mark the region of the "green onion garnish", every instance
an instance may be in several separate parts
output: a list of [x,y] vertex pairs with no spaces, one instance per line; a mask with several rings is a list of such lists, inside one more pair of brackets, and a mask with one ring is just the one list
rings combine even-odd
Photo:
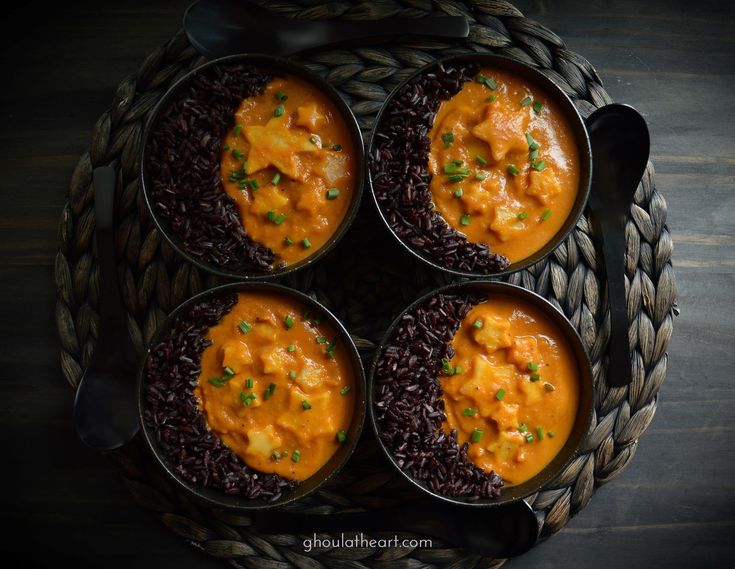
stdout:
[[293,370],[292,370],[288,372],[288,375],[290,379],[296,379],[297,375],[297,372]]
[[345,431],[342,430],[337,432],[336,437],[336,438],[339,443],[343,443],[347,440],[347,436],[345,432]]
[[454,375],[458,375],[462,373],[462,367],[460,366],[456,366],[454,371]]
[[254,380],[251,378],[247,378],[244,385],[245,385],[246,388],[252,388],[254,385]]
[[292,454],[292,461],[295,463],[299,462],[301,457],[301,452],[299,449],[295,449]]
[[482,320],[481,319],[477,319],[473,322],[472,326],[477,329],[481,329],[482,328],[484,324]]
[[240,392],[239,396],[242,403],[246,406],[250,406],[252,403],[257,397],[253,392],[248,393]]
[[483,180],[487,178],[487,174],[483,172],[478,172],[475,174],[475,178],[479,180]]
[[232,130],[234,136],[237,137],[239,136],[242,130],[242,125],[238,124],[233,128],[233,132]]
[[499,401],[503,399],[505,395],[505,390],[501,388],[497,391],[495,396],[498,401],[499,399]]
[[266,389],[263,396],[264,400],[268,399],[272,396],[276,389],[276,384],[272,383],[270,383],[268,387]]
[[536,161],[538,157],[538,153],[539,153],[538,149],[534,150],[531,150],[529,153],[529,160],[534,161]]
[[288,99],[288,98],[287,94],[283,91],[282,90],[278,90],[275,94],[275,98],[279,101],[284,101]]
[[441,362],[442,364],[442,370],[445,374],[449,375],[453,375],[454,373],[454,366],[452,366],[448,358],[442,358]]
[[542,109],[542,104],[541,102],[536,100],[536,101],[533,102],[532,107],[534,111],[536,114],[540,114]]
[[231,147],[230,146],[229,144],[225,144],[223,147],[223,151],[227,152],[228,151],[229,151]]
[[471,440],[474,444],[475,443],[479,442],[482,438],[484,433],[484,430],[478,428],[474,428],[471,435]]
[[[457,174],[467,176],[470,174],[470,170],[466,168],[460,168],[462,161],[455,161],[444,165],[444,170],[445,174]],[[460,164],[456,164],[456,162],[460,162]]]
[[540,221],[544,221],[550,218],[552,214],[552,212],[549,208],[548,210],[544,211],[540,219],[542,220]]
[[520,105],[523,106],[527,106],[531,104],[532,102],[532,98],[527,96],[520,101]]
[[532,382],[536,382],[540,380],[540,375],[535,373],[530,376],[530,381]]
[[273,210],[269,210],[266,215],[267,219],[272,222],[275,221],[277,213]]
[[277,185],[279,182],[281,177],[281,173],[280,172],[276,172],[271,181],[272,186],[273,185]]
[[460,224],[464,226],[466,226],[470,224],[471,219],[471,215],[470,214],[466,214],[460,217]]
[[322,336],[318,336],[315,340],[316,343],[319,344],[323,344],[327,343],[327,341],[326,337]]
[[340,391],[340,395],[342,395],[343,396],[348,394],[351,390],[351,386],[344,386]]
[[224,386],[232,377],[232,375],[225,375],[221,377],[211,378],[210,377],[209,382],[215,387],[220,388]]
[[484,166],[488,164],[487,160],[485,159],[480,155],[476,155],[475,160],[480,164]]
[[542,171],[546,168],[546,164],[543,160],[539,160],[532,163],[531,166],[534,170],[541,172]]
[[530,133],[526,133],[526,139],[528,144],[529,150],[533,151],[534,150],[538,150],[541,146],[535,141]]
[[312,245],[309,239],[310,238],[305,238],[303,239],[302,240],[302,244],[305,249],[307,249],[311,247]]
[[238,325],[239,328],[242,333],[245,334],[249,333],[252,329],[252,327],[248,322],[243,320]]
[[279,117],[283,115],[285,112],[285,108],[283,104],[281,104],[276,107],[273,114],[275,117]]
[[553,431],[550,431],[546,433],[549,438],[554,438],[555,436],[555,432]]
[[526,433],[525,436],[526,441],[529,442],[529,443],[534,441],[534,438],[532,433]]
[[342,150],[342,145],[340,144],[335,144],[333,145],[332,146],[332,150],[338,152]]
[[472,408],[467,408],[463,410],[463,415],[468,417],[475,416],[478,412],[476,409]]
[[279,225],[283,223],[287,218],[287,217],[284,213],[280,213],[273,221],[276,225]]
[[287,330],[293,327],[295,322],[293,317],[289,314],[284,318],[284,324]]
[[543,439],[543,429],[539,426],[538,425],[536,429],[537,437],[537,438],[539,441]]
[[326,354],[328,358],[333,359],[337,340],[335,339],[333,340],[327,344],[327,347],[325,353]]
[[520,172],[520,170],[513,164],[509,164],[507,167],[507,171],[510,175],[515,176],[517,176]]
[[463,180],[465,176],[459,174],[449,175],[448,179],[450,183],[455,183],[459,182]]
[[340,190],[337,188],[332,188],[327,191],[327,192],[326,196],[328,200],[333,200],[337,198],[340,194]]
[[538,364],[532,361],[527,364],[528,371],[529,370],[534,372],[538,371]]
[[462,188],[459,188],[453,192],[453,195],[458,198],[463,196],[463,192]]
[[294,344],[292,344],[287,346],[287,350],[289,353],[293,353],[294,352],[296,348]]
[[441,135],[442,142],[444,143],[445,148],[449,148],[452,144],[454,141],[454,136],[452,132],[447,132]]
[[312,408],[312,405],[307,400],[303,400],[302,402],[302,406],[304,410],[308,410]]
[[486,98],[486,102],[491,103],[495,101],[496,100],[496,96],[494,95],[490,95]]
[[521,423],[519,426],[519,432],[523,433],[527,432],[528,428],[526,424],[525,423]]
[[497,87],[497,83],[492,79],[482,74],[478,73],[475,78],[475,81],[486,86],[492,90],[495,90]]
[[524,220],[528,217],[528,213],[524,211],[522,211],[517,216],[519,220]]
[[231,150],[232,155],[237,159],[241,159],[245,156],[244,152],[239,150],[235,148]]
[[286,236],[283,241],[283,243],[287,246],[289,246],[293,244],[293,240],[289,238],[291,237]]

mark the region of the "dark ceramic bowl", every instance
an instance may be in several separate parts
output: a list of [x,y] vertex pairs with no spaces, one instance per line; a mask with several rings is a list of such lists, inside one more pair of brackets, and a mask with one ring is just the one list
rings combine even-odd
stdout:
[[147,425],[144,416],[146,403],[145,384],[145,364],[151,351],[150,347],[146,351],[139,367],[137,388],[139,419],[144,440],[157,462],[175,484],[201,503],[214,507],[241,510],[253,510],[277,507],[297,500],[314,491],[340,471],[355,449],[363,426],[365,415],[366,382],[365,375],[359,354],[349,334],[337,318],[321,304],[303,293],[281,285],[255,282],[226,284],[203,292],[189,299],[176,308],[160,326],[148,345],[156,346],[166,334],[174,321],[179,315],[186,314],[190,307],[202,301],[233,292],[263,291],[292,298],[321,315],[334,329],[339,339],[339,346],[346,350],[353,374],[354,406],[351,423],[347,433],[347,439],[323,467],[309,478],[301,482],[293,489],[286,489],[278,500],[272,501],[265,499],[251,499],[238,495],[228,495],[217,489],[200,487],[185,480],[178,475],[159,444],[156,431]]
[[[491,54],[477,53],[446,57],[430,63],[418,70],[407,78],[393,90],[383,105],[375,121],[368,152],[368,181],[374,204],[384,225],[393,236],[409,253],[434,268],[456,276],[475,278],[499,277],[528,268],[547,256],[563,242],[576,225],[586,205],[590,189],[592,170],[592,156],[589,138],[584,122],[572,101],[559,86],[536,69],[512,59]],[[550,241],[529,257],[513,263],[505,270],[489,274],[477,272],[467,272],[446,267],[435,260],[418,251],[395,233],[379,204],[375,191],[370,161],[374,155],[377,136],[384,116],[387,115],[394,100],[402,88],[424,74],[432,71],[440,64],[446,66],[473,64],[492,67],[506,71],[537,86],[558,105],[573,132],[579,151],[580,180],[575,201],[564,223]]]
[[[577,456],[581,445],[590,427],[593,409],[593,375],[590,360],[575,328],[563,314],[544,298],[522,287],[490,280],[479,280],[453,284],[437,289],[421,297],[405,309],[391,324],[378,347],[371,367],[368,385],[368,405],[371,425],[383,452],[390,462],[407,480],[424,492],[435,498],[458,505],[478,507],[492,507],[520,500],[537,492]],[[432,491],[421,481],[416,479],[404,471],[398,464],[391,450],[386,447],[380,436],[380,428],[376,420],[374,405],[375,391],[375,375],[379,359],[404,315],[438,294],[468,293],[468,292],[480,293],[488,297],[495,295],[504,295],[526,302],[537,308],[553,322],[562,332],[576,360],[579,377],[580,394],[578,410],[572,430],[562,449],[541,472],[526,482],[513,486],[502,488],[498,498],[473,500],[443,495]]]
[[[140,176],[142,192],[148,209],[157,228],[176,251],[189,262],[206,271],[224,277],[241,280],[255,279],[260,280],[282,277],[312,265],[327,254],[341,239],[353,221],[359,208],[364,185],[364,145],[360,129],[353,112],[334,87],[318,75],[292,60],[270,55],[258,54],[240,54],[213,60],[188,73],[171,86],[158,103],[152,112],[143,136],[140,163]],[[354,188],[349,206],[342,221],[326,243],[306,259],[279,269],[275,267],[269,271],[238,272],[206,262],[192,255],[180,238],[171,232],[165,220],[160,218],[152,204],[146,149],[149,138],[155,128],[160,114],[167,106],[171,98],[187,87],[191,80],[206,70],[219,65],[234,63],[252,64],[276,76],[292,75],[313,85],[333,102],[340,113],[349,131],[355,154],[355,165]]]

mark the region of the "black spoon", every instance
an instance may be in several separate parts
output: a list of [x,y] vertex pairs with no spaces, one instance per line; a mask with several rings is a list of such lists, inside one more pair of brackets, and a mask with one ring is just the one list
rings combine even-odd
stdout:
[[611,387],[622,387],[628,385],[632,380],[626,294],[625,289],[625,223],[638,185],[642,177],[649,157],[650,143],[648,128],[642,116],[631,105],[611,104],[602,107],[593,112],[586,121],[591,143],[593,159],[593,175],[589,204],[593,224],[601,238],[608,288],[608,301],[610,313],[610,336],[609,351],[610,363],[608,367],[607,382]]
[[523,500],[509,504],[490,508],[451,505],[447,503],[422,500],[403,506],[389,509],[327,515],[271,510],[260,511],[255,514],[255,525],[259,532],[308,535],[323,532],[339,533],[346,531],[391,531],[415,533],[436,537],[453,545],[462,547],[474,553],[499,558],[518,556],[532,548],[538,538],[538,523],[532,508]]
[[469,33],[469,24],[464,16],[452,16],[425,18],[393,18],[377,20],[298,20],[284,17],[244,0],[199,0],[188,7],[184,16],[184,29],[191,43],[198,52],[210,58],[247,52],[280,55],[289,55],[312,48],[341,42],[368,38],[418,36],[465,38]]
[[139,428],[135,383],[138,354],[129,335],[126,312],[121,301],[116,268],[113,235],[113,218],[115,187],[115,169],[111,167],[98,167],[93,173],[96,225],[97,251],[100,271],[101,291],[98,338],[92,359],[78,387],[74,403],[74,421],[78,436],[87,445],[97,450],[111,450],[127,443],[134,437]]

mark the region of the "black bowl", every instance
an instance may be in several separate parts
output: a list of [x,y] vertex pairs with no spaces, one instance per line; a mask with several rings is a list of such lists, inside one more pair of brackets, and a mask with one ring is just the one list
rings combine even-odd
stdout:
[[179,316],[187,313],[192,306],[202,301],[233,292],[264,291],[293,298],[323,317],[333,326],[340,340],[340,346],[347,350],[353,373],[353,387],[355,391],[353,415],[347,434],[347,439],[321,469],[292,489],[286,489],[278,500],[252,499],[239,495],[229,495],[217,489],[200,487],[185,480],[178,475],[159,444],[155,430],[148,426],[144,417],[145,402],[145,364],[151,351],[150,347],[146,351],[139,367],[137,388],[139,419],[144,440],[159,465],[174,482],[196,500],[209,506],[239,510],[255,510],[281,506],[306,496],[337,474],[347,461],[356,447],[364,423],[365,413],[366,384],[365,375],[358,351],[348,332],[337,318],[320,303],[303,293],[281,285],[266,283],[247,282],[226,284],[203,292],[189,299],[176,308],[159,327],[148,345],[156,346],[168,331],[174,320]]
[[[327,254],[340,240],[353,222],[359,208],[364,185],[364,145],[360,129],[353,112],[334,87],[314,72],[292,60],[275,56],[262,54],[239,54],[213,60],[206,63],[188,73],[171,86],[153,109],[142,139],[142,148],[140,160],[140,176],[142,192],[150,214],[156,226],[177,253],[188,261],[205,271],[228,278],[242,280],[279,278],[310,266]],[[354,188],[348,209],[340,225],[325,244],[306,259],[279,269],[275,267],[269,271],[238,272],[206,262],[192,255],[178,237],[170,232],[166,222],[159,218],[149,194],[150,183],[148,174],[146,149],[149,138],[156,126],[159,115],[174,95],[185,89],[194,77],[215,66],[233,63],[250,64],[276,76],[287,74],[295,76],[314,85],[335,104],[347,126],[355,152],[355,167]]]
[[[397,241],[414,256],[434,268],[453,275],[472,278],[499,277],[528,268],[547,256],[563,242],[576,225],[585,208],[589,194],[592,175],[592,156],[589,138],[584,122],[572,101],[560,87],[545,75],[530,66],[509,58],[487,53],[476,53],[451,56],[436,60],[419,69],[399,84],[391,93],[384,103],[376,118],[368,148],[368,181],[374,204],[384,225]],[[580,181],[575,201],[571,210],[564,223],[552,239],[540,249],[528,257],[509,265],[505,270],[491,273],[467,272],[446,267],[435,260],[418,251],[396,234],[381,208],[376,195],[370,163],[374,155],[376,140],[384,115],[388,113],[393,101],[402,88],[419,77],[433,70],[439,65],[454,66],[465,64],[486,65],[507,71],[537,86],[558,105],[572,130],[579,150]]]
[[[563,314],[544,298],[524,288],[506,283],[489,280],[477,280],[453,284],[439,288],[421,297],[405,309],[391,324],[377,349],[371,368],[368,383],[368,404],[370,420],[373,430],[383,452],[393,466],[413,485],[435,498],[457,505],[480,507],[491,507],[509,503],[525,498],[541,490],[546,483],[565,468],[578,454],[581,445],[590,427],[593,411],[593,374],[589,357],[575,328]],[[562,332],[576,360],[579,374],[580,395],[577,413],[571,433],[561,450],[543,470],[526,482],[517,485],[502,488],[500,496],[492,499],[479,499],[475,500],[448,496],[434,492],[423,483],[405,472],[398,464],[391,450],[386,447],[380,436],[380,429],[375,417],[375,375],[378,363],[385,348],[404,315],[413,310],[437,294],[467,293],[466,292],[480,293],[489,297],[494,294],[515,297],[532,305],[544,313]]]

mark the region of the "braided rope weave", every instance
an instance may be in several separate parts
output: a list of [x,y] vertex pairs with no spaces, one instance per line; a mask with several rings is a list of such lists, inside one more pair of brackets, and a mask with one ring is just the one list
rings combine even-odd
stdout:
[[[667,204],[655,188],[653,167],[650,162],[636,193],[626,228],[626,274],[634,382],[626,388],[609,388],[606,383],[609,320],[592,230],[584,216],[570,237],[547,259],[507,280],[540,293],[563,310],[578,329],[593,363],[595,382],[595,416],[579,457],[529,501],[536,512],[542,538],[558,532],[591,498],[595,488],[619,475],[635,454],[637,442],[653,418],[667,363],[666,349],[672,333],[676,291],[671,261],[672,241],[666,226]],[[139,190],[138,161],[143,128],[152,108],[171,83],[202,62],[181,32],[147,58],[140,69],[119,84],[110,109],[95,123],[90,150],[82,155],[74,171],[59,228],[60,247],[54,264],[57,291],[56,320],[61,343],[61,366],[68,383],[75,388],[93,353],[98,324],[99,274],[95,258],[94,215],[91,175],[94,167],[111,163],[118,169],[116,242],[120,282],[134,340],[141,348],[168,312],[190,296],[221,281],[180,260],[153,226]],[[584,58],[568,50],[559,37],[503,0],[479,0],[465,4],[451,0],[380,0],[358,4],[335,2],[325,5],[303,0],[296,2],[267,2],[269,8],[299,19],[421,17],[438,14],[467,15],[471,24],[470,37],[461,43],[428,40],[384,46],[317,50],[299,59],[328,79],[350,103],[366,136],[388,92],[415,69],[443,55],[489,50],[535,66],[555,81],[574,101],[583,117],[611,100],[593,67]],[[141,505],[158,513],[164,524],[193,545],[238,567],[276,568],[373,567],[448,565],[455,567],[499,567],[505,561],[483,558],[451,547],[417,548],[315,548],[306,554],[297,535],[258,535],[247,515],[201,508],[177,492],[150,460],[139,441],[109,456],[119,464],[130,492]],[[335,310],[357,338],[358,347],[369,350],[395,314],[421,293],[446,282],[446,277],[417,265],[409,270],[393,244],[377,234],[385,233],[364,208],[346,239],[319,267],[288,279],[287,284],[305,290]],[[412,490],[387,464],[371,437],[365,435],[349,465],[333,482],[298,506],[316,512],[390,506],[413,495]],[[361,247],[360,255],[339,253],[349,247]]]

